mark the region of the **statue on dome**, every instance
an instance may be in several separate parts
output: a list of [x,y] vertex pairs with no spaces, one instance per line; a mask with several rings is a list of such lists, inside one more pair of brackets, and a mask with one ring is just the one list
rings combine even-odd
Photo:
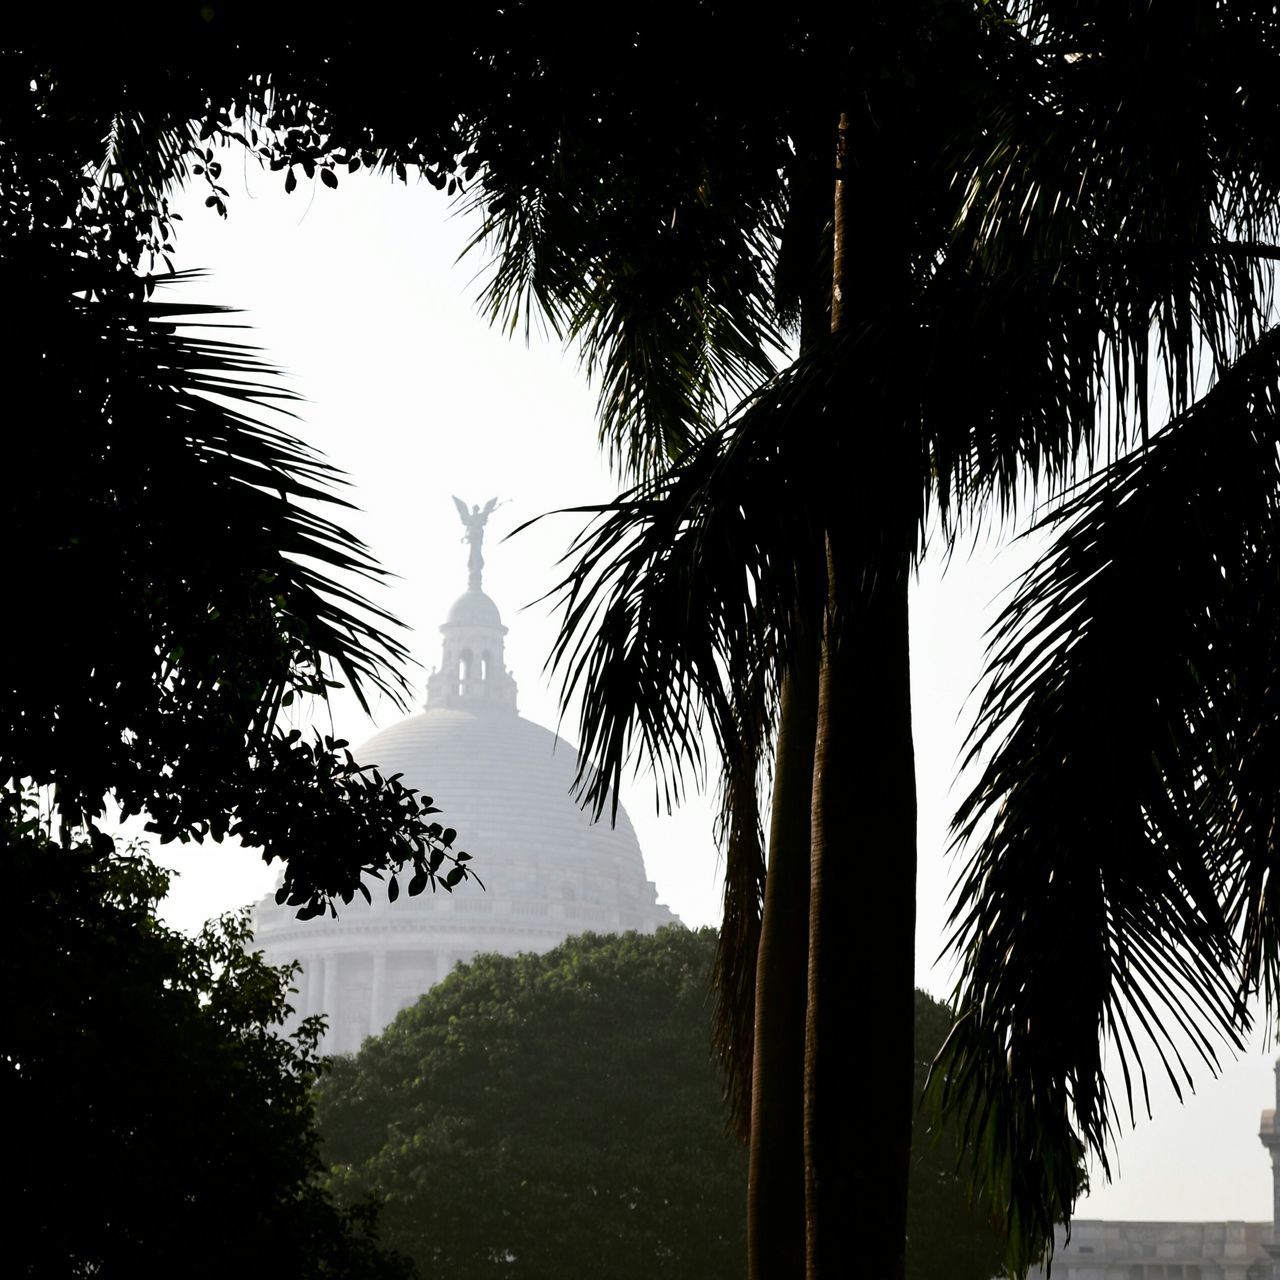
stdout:
[[484,527],[489,517],[499,504],[497,498],[491,498],[482,510],[478,504],[472,506],[470,511],[462,500],[455,496],[453,498],[466,532],[463,539],[470,547],[468,562],[468,590],[481,591],[481,576],[484,563],[482,552]]

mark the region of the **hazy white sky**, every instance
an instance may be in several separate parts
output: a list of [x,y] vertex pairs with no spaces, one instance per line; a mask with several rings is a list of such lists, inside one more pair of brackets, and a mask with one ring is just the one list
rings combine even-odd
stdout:
[[[349,474],[359,508],[350,523],[397,579],[377,597],[411,628],[409,643],[422,668],[415,673],[415,709],[438,654],[438,624],[465,584],[465,551],[452,493],[471,503],[496,496],[507,501],[490,520],[484,581],[510,629],[506,662],[518,680],[521,714],[546,726],[557,724],[555,693],[541,671],[557,627],[545,604],[533,603],[557,581],[555,563],[577,525],[575,517],[552,518],[502,544],[501,535],[540,512],[609,498],[617,491],[595,443],[594,396],[573,361],[554,344],[513,341],[487,327],[474,305],[479,257],[455,266],[467,230],[426,183],[406,188],[359,174],[335,192],[319,187],[284,197],[277,176],[241,169],[241,157],[229,155],[230,219],[223,223],[194,196],[183,202],[177,265],[210,271],[187,296],[240,307],[256,341],[303,395],[298,432]],[[920,822],[917,982],[940,996],[950,987],[950,965],[935,962],[944,942],[946,902],[955,867],[944,851],[967,694],[981,671],[982,633],[993,617],[992,604],[1026,558],[1020,547],[1000,552],[995,539],[954,558],[943,578],[940,563],[927,564],[913,598],[912,651]],[[1258,1048],[1181,1108],[1168,1090],[1154,1090],[1155,1117],[1121,1142],[1117,1183],[1097,1189],[1079,1208],[1082,1217],[1270,1219],[1270,1163],[1256,1136],[1260,1110],[1274,1103],[1273,1061]],[[642,778],[623,792],[660,897],[691,925],[717,922],[720,863],[712,841],[712,803],[695,798],[674,816],[656,814],[651,786]],[[183,927],[262,895],[275,875],[249,852],[214,847],[161,854],[182,873],[168,904],[169,918]],[[334,728],[357,744],[399,716],[387,705],[370,722],[341,694],[333,704]]]

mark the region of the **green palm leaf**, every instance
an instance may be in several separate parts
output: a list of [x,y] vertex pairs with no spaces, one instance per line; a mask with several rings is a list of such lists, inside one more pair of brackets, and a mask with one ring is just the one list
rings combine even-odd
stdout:
[[356,891],[362,873],[393,871],[408,859],[433,872],[450,853],[424,819],[431,806],[395,782],[364,770],[333,741],[306,743],[282,724],[283,711],[297,696],[324,696],[335,683],[346,682],[364,704],[373,691],[401,701],[405,652],[388,613],[364,599],[358,583],[382,578],[362,544],[324,512],[349,506],[335,491],[339,473],[281,426],[290,395],[252,349],[234,339],[224,309],[155,300],[131,272],[35,246],[0,257],[0,276],[13,307],[4,348],[41,417],[9,440],[9,458],[22,483],[7,487],[3,504],[6,531],[43,599],[25,612],[0,683],[0,780],[11,786],[50,785],[65,822],[93,821],[112,794],[126,816],[143,812],[164,840],[236,834],[287,862],[285,896],[311,914]]
[[[600,435],[614,458],[633,474],[648,474],[677,456],[774,370],[773,356],[783,345],[767,291],[768,262],[772,252],[772,215],[766,210],[761,227],[743,227],[739,208],[730,216],[687,195],[680,200],[671,226],[662,227],[656,209],[584,209],[580,193],[544,190],[493,196],[501,178],[485,174],[477,205],[500,210],[485,217],[469,247],[483,246],[493,258],[482,304],[487,313],[510,330],[538,315],[558,337],[577,347],[585,372],[598,386]],[[660,222],[650,242],[617,235],[633,218]]]
[[1106,1166],[1118,1108],[1103,1069],[1104,1044],[1114,1052],[1130,1120],[1137,1092],[1147,1102],[1146,1054],[1152,1052],[1177,1093],[1192,1085],[1191,1060],[1216,1072],[1221,1047],[1238,1048],[1250,1018],[1244,998],[1260,983],[1272,1008],[1277,990],[1273,773],[1276,507],[1280,489],[1280,336],[1267,334],[1209,393],[1142,449],[1083,488],[1052,518],[1061,534],[1026,577],[995,626],[989,676],[968,758],[986,762],[956,818],[957,842],[973,844],[951,916],[964,967],[956,995],[959,1021],[935,1072],[1007,1204],[1014,1230],[1044,1241],[1075,1201],[1081,1156],[1087,1151]]

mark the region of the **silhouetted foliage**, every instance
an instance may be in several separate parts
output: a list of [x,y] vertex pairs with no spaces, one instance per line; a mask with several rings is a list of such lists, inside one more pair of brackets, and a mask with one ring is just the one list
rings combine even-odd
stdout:
[[245,952],[250,939],[245,915],[223,917],[192,939],[167,928],[154,915],[168,876],[139,852],[113,850],[106,837],[63,845],[49,839],[30,809],[0,822],[0,857],[9,889],[0,957],[5,983],[4,1017],[0,1022],[0,1111],[5,1117],[6,1274],[25,1277],[234,1276],[390,1278],[410,1275],[409,1265],[377,1246],[369,1206],[338,1209],[317,1181],[321,1169],[310,1088],[318,1072],[318,1020],[308,1020],[291,1039],[281,1037],[290,975]]
[[[486,307],[511,327],[538,317],[579,347],[600,384],[605,438],[644,484],[612,506],[569,587],[568,676],[581,681],[587,763],[607,787],[637,745],[669,776],[700,749],[700,716],[717,731],[725,778],[728,866],[721,1041],[739,1073],[732,1097],[746,1110],[762,876],[759,797],[789,666],[804,663],[819,709],[810,773],[834,781],[811,808],[813,866],[839,850],[800,921],[814,964],[805,1103],[822,1170],[805,1187],[832,1188],[851,1171],[884,1201],[845,1192],[808,1213],[830,1243],[810,1267],[836,1269],[846,1233],[841,1198],[871,1233],[904,1204],[914,825],[905,586],[929,515],[942,513],[944,542],[967,520],[1013,509],[1029,483],[1056,492],[1098,461],[1139,448],[1092,488],[1002,621],[976,745],[992,757],[959,820],[973,847],[953,924],[962,973],[940,1087],[961,1116],[1024,1262],[1076,1202],[1082,1153],[1105,1162],[1119,1115],[1140,1106],[1153,1053],[1178,1088],[1191,1077],[1177,1044],[1184,1037],[1210,1072],[1249,1018],[1245,996],[1280,985],[1271,807],[1274,474],[1242,503],[1236,461],[1273,458],[1280,352],[1268,336],[1277,235],[1280,24],[1274,5],[1231,0],[1196,5],[956,0],[789,7],[770,25],[745,23],[734,6],[477,4],[411,24],[379,4],[331,27],[301,27],[233,3],[185,10],[164,68],[103,9],[91,58],[69,49],[46,17],[3,71],[70,123],[82,165],[120,153],[133,189],[152,193],[193,164],[224,212],[214,142],[244,142],[293,189],[369,166],[467,191],[496,255]],[[1135,576],[1180,587],[1192,575],[1188,607],[1151,611],[1173,625],[1129,638]],[[855,991],[882,1004],[883,1060],[860,1053],[838,1025]],[[850,1095],[864,1068],[895,1101],[860,1147]],[[777,330],[802,319],[802,359],[771,380]],[[1110,697],[1125,646],[1152,652],[1140,686]],[[1188,448],[1146,442],[1163,397]],[[609,576],[612,554],[634,536],[639,573]],[[850,902],[875,902],[849,934]],[[839,293],[843,332],[823,336]],[[877,1270],[901,1272],[892,1241]],[[1103,1077],[1107,1043],[1123,1081]],[[725,401],[757,391],[725,422]],[[1117,705],[1135,713],[1116,734]]]
[[136,267],[155,238],[164,253],[172,229],[163,190],[186,154],[172,137],[131,133],[138,121],[100,123],[124,147],[150,145],[154,182],[141,181],[125,155],[113,153],[98,173],[103,133],[67,107],[55,81],[8,57],[0,61],[0,281],[7,299],[3,351],[11,382],[21,386],[28,417],[6,435],[7,484],[0,502],[6,544],[21,549],[23,590],[39,590],[39,600],[10,631],[0,687],[0,784],[52,788],[61,823],[95,823],[111,795],[126,816],[142,813],[161,840],[235,837],[286,863],[280,897],[312,915],[360,890],[361,874],[384,875],[411,861],[416,880],[464,867],[430,819],[431,805],[395,781],[361,769],[340,742],[281,729],[282,709],[344,681],[363,699],[371,688],[399,698],[405,649],[385,629],[394,620],[362,599],[352,583],[382,576],[363,546],[334,520],[348,505],[334,493],[340,475],[285,429],[288,395],[219,309],[165,302]]

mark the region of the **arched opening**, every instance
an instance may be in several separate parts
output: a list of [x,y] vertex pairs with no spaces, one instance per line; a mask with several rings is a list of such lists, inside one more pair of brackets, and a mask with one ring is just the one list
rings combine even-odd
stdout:
[[460,655],[458,663],[458,696],[465,696],[467,683],[472,674],[473,656],[470,650],[466,648]]
[[480,665],[480,678],[482,682],[487,682],[489,678],[490,665],[491,661],[489,652],[485,651],[481,656]]

